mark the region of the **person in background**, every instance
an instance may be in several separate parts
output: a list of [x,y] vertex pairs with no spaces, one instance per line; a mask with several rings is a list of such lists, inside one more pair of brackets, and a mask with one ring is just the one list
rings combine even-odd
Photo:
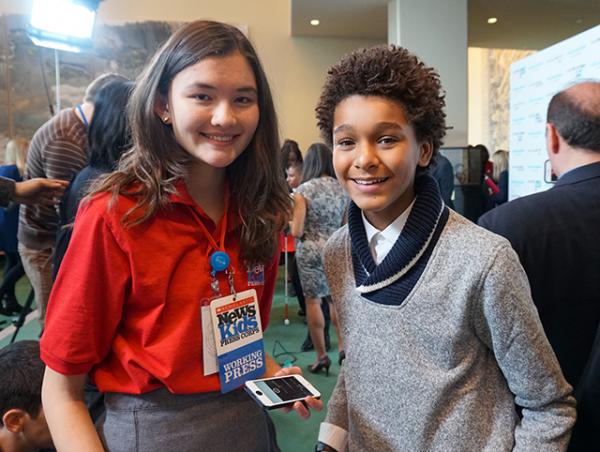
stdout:
[[[301,316],[306,316],[306,307],[305,298],[303,293],[298,270],[296,261],[294,256],[291,267],[291,278],[300,307],[298,314]],[[288,185],[294,190],[302,183],[302,164],[293,163],[286,170]],[[328,296],[322,299],[321,307],[323,312],[324,323],[325,347],[328,352],[330,348],[330,338],[329,329],[331,317],[329,309]],[[301,351],[305,352],[315,349],[309,331],[306,338],[301,346]]]
[[[236,27],[213,21],[191,21],[175,31],[154,56],[138,78],[129,105],[133,146],[121,159],[117,170],[102,177],[78,210],[71,239],[52,290],[46,327],[41,340],[41,359],[47,364],[41,398],[56,447],[61,451],[141,450],[145,451],[190,450],[232,451],[240,448],[255,452],[276,450],[269,417],[245,392],[223,386],[231,375],[219,374],[211,325],[219,320],[201,308],[227,296],[244,293],[252,300],[243,319],[226,325],[235,327],[248,320],[256,332],[259,315],[263,329],[268,325],[279,257],[277,246],[278,232],[284,228],[291,205],[281,172],[277,119],[267,79],[252,44]],[[242,358],[228,363],[241,374],[236,384],[255,377],[253,370],[265,368],[264,377],[301,373],[297,367],[283,369],[260,348],[251,356],[236,348]],[[100,391],[105,393],[106,418],[95,427],[84,404],[83,391],[88,373]],[[310,397],[292,406],[303,418],[310,415],[308,408],[321,409],[323,403]]]
[[55,179],[35,178],[20,182],[15,182],[13,179],[0,176],[0,208],[7,207],[11,201],[18,204],[41,205],[51,207],[55,206],[68,184],[68,181],[57,180]]
[[[328,405],[327,416],[320,429],[318,450],[357,451],[514,451],[564,451],[575,419],[575,402],[544,332],[531,297],[527,279],[508,241],[475,225],[444,205],[436,182],[426,169],[441,145],[446,131],[443,90],[437,73],[404,48],[391,45],[353,51],[330,69],[316,111],[321,134],[333,147],[335,175],[351,197],[347,223],[330,238],[324,250],[324,264],[345,343],[346,359]],[[522,418],[518,417],[515,405],[522,406]]]
[[286,169],[286,180],[291,190],[293,191],[301,184],[302,178],[302,163],[292,162]]
[[[300,308],[297,315],[306,316],[306,304],[294,252],[291,260],[290,271],[291,278],[295,293],[297,297]],[[302,164],[298,164],[297,161],[293,161],[290,166],[286,169],[286,180],[294,192],[302,182]],[[324,321],[324,329],[325,347],[328,352],[330,349],[330,337],[329,330],[331,317],[329,309],[328,296],[322,299],[321,305]],[[314,348],[311,337],[310,332],[307,332],[306,338],[299,349],[304,352],[313,350]]]
[[[347,202],[346,196],[333,171],[331,150],[324,143],[315,143],[309,147],[303,166],[303,182],[294,193],[294,210],[291,225],[291,232],[297,240],[297,249],[296,256],[300,278],[305,297],[307,312],[307,322],[312,343],[316,352],[316,360],[309,368],[310,373],[317,373],[323,370],[328,374],[331,361],[327,354],[324,334],[325,320],[321,306],[322,298],[329,297],[330,293],[323,268],[321,253],[328,238],[342,225]],[[338,333],[339,359],[340,365],[344,357],[343,340],[336,327]],[[334,309],[330,309],[330,314],[335,326],[336,322]]]
[[474,202],[475,214],[473,221],[475,221],[482,215],[494,207],[494,202],[489,195],[489,186],[487,182],[493,180],[493,163],[490,159],[490,154],[488,148],[482,144],[478,144],[472,147],[472,148],[479,151],[481,162],[481,170],[479,182],[479,189],[478,193],[474,194],[472,202]]
[[[72,108],[63,109],[50,119],[37,130],[32,138],[28,154],[24,179],[41,178],[53,178],[65,181],[67,186],[73,177],[87,162],[87,129],[93,115],[93,106],[96,93],[106,83],[112,80],[125,78],[117,74],[102,74],[91,82],[86,89],[82,103]],[[39,321],[43,330],[46,307],[52,284],[52,259],[59,219],[55,206],[35,205],[23,205],[20,209],[18,240],[19,251],[25,271],[35,293],[36,306],[39,313]]]
[[458,163],[454,165],[455,183],[457,185],[461,185],[466,184],[468,179],[468,175],[465,171],[464,164],[460,163]]
[[[281,160],[284,176],[286,179],[290,193],[300,184],[301,180],[303,157],[298,144],[295,140],[286,139],[283,144],[281,150]],[[287,281],[292,283],[290,294],[297,297],[299,308],[298,314],[305,317],[305,301],[298,274],[295,256],[295,244],[292,237],[288,237],[287,245],[288,249],[284,249],[286,231],[281,233],[280,239],[282,251],[288,253],[288,274],[286,275]],[[291,179],[288,175],[288,169],[292,175]]]
[[116,80],[108,83],[99,90],[96,96],[93,116],[88,133],[88,146],[89,162],[76,176],[65,193],[59,208],[60,219],[55,250],[53,257],[53,280],[56,276],[71,238],[73,224],[80,202],[89,191],[92,184],[102,175],[115,170],[122,154],[131,147],[131,133],[126,108],[135,84],[130,81]]
[[[297,298],[299,306],[298,316],[306,316],[306,306],[297,266],[295,255],[295,241],[293,237],[288,236],[287,244],[288,248],[283,251],[288,253],[288,280],[292,282],[293,293]],[[293,161],[286,169],[286,180],[292,193],[295,191],[302,181],[302,163],[298,163],[298,161]]]
[[482,170],[482,177],[486,175],[491,177],[493,173],[493,163],[490,159],[489,149],[483,144],[478,144],[472,147],[475,149],[477,149],[480,151],[480,155]]
[[44,372],[44,364],[40,359],[39,342],[30,340],[16,342],[0,349],[0,450],[4,452],[37,452],[44,449],[52,449],[53,443],[45,417],[41,399],[41,391]]
[[509,153],[504,150],[497,150],[492,156],[493,169],[491,177],[487,175],[484,176],[484,181],[487,187],[487,192],[488,198],[493,203],[493,207],[503,204],[508,201],[508,165]]
[[454,189],[454,171],[451,162],[443,155],[440,152],[436,157],[436,161],[433,167],[432,176],[438,183],[443,201],[449,208],[454,209],[453,195]]
[[296,141],[290,139],[286,139],[283,144],[281,150],[281,160],[284,176],[286,176],[286,172],[287,168],[294,165],[298,165],[302,166],[303,161],[303,157],[298,144]]
[[[0,207],[0,250],[4,251],[5,263],[3,278],[0,285],[0,313],[6,316],[21,313],[21,306],[17,301],[15,290],[16,283],[24,274],[23,268],[17,247],[18,211],[18,204],[13,204],[5,209]],[[0,176],[12,179],[17,182],[21,182],[25,167],[28,145],[28,141],[23,138],[14,138],[7,143],[4,161],[6,165],[0,166]]]
[[[594,350],[594,340],[600,333],[600,242],[598,235],[600,215],[600,81],[579,83],[555,94],[548,104],[546,130],[546,148],[552,169],[559,177],[552,189],[513,200],[484,215],[478,222],[481,226],[508,239],[518,255],[530,282],[533,300],[539,313],[542,324],[568,382],[574,386],[578,403],[578,420],[574,430],[570,451],[600,450],[599,428],[600,422],[600,350]],[[595,379],[583,376],[587,367],[595,367]],[[600,340],[596,340],[596,347],[600,346]]]

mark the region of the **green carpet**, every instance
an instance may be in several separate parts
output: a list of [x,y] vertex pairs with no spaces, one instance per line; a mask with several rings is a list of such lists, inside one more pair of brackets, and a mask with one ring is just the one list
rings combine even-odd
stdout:
[[[0,348],[8,345],[12,336],[12,328],[10,328],[14,317],[5,317],[0,314],[0,336]],[[33,320],[21,328],[18,333],[17,340],[32,339],[38,339],[41,330],[37,320]],[[23,277],[18,282],[16,286],[16,295],[18,300],[21,305],[24,305],[30,290],[30,285],[27,278]],[[0,280],[3,274],[4,264],[4,257],[0,261]],[[11,333],[7,337],[6,334],[7,331]]]
[[[339,370],[337,363],[337,344],[333,327],[331,332],[332,344],[332,352],[330,353],[333,363],[328,377],[323,373],[316,375],[310,374],[305,368],[315,360],[315,352],[300,353],[300,347],[306,336],[307,329],[303,322],[305,318],[297,316],[298,306],[296,297],[289,297],[289,313],[290,325],[284,325],[284,304],[283,267],[280,267],[269,327],[265,333],[265,348],[281,365],[287,360],[297,359],[293,364],[301,367],[305,376],[323,395],[322,400],[326,403],[334,387]],[[286,414],[276,410],[269,412],[276,426],[278,443],[283,452],[304,452],[313,450],[318,435],[319,425],[324,418],[325,409],[319,413],[313,413],[309,420],[302,420],[294,412]],[[34,319],[19,330],[17,340],[32,339],[37,339],[40,332],[39,323]],[[17,297],[20,303],[24,304],[30,287],[27,278],[23,277],[17,285]],[[11,335],[0,340],[0,349],[9,343]],[[0,315],[0,321],[11,320]],[[4,328],[8,325],[4,323],[0,328]],[[285,354],[286,350],[294,355]]]
[[[329,354],[333,362],[328,378],[324,372],[316,375],[311,374],[305,369],[308,365],[313,363],[315,359],[315,352],[299,353],[300,347],[306,336],[307,328],[303,322],[304,318],[297,316],[298,304],[295,297],[289,297],[289,311],[290,325],[284,325],[284,307],[283,268],[281,266],[272,309],[270,323],[265,335],[265,348],[281,365],[287,357],[283,356],[278,357],[273,351],[274,343],[278,340],[285,349],[295,354],[297,360],[294,364],[302,368],[304,376],[323,394],[322,400],[326,404],[335,385],[339,369],[337,362],[337,343],[333,327],[331,328],[332,350]],[[276,426],[278,442],[282,452],[304,452],[313,450],[317,439],[320,422],[325,418],[325,407],[321,413],[313,413],[309,420],[303,420],[294,413],[287,414],[276,411],[271,412],[273,420]],[[278,346],[276,352],[281,351]]]

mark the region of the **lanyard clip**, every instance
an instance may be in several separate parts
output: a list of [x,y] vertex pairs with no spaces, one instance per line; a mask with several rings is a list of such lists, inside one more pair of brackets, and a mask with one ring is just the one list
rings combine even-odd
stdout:
[[230,263],[230,259],[228,254],[223,251],[216,251],[211,254],[210,259],[210,263],[212,270],[214,273],[225,270],[227,269]]
[[219,282],[216,276],[216,270],[215,272],[214,270],[210,272],[211,278],[211,288],[213,292],[216,297],[220,296],[220,289]]
[[[215,296],[220,296],[219,283],[217,277],[217,272],[225,270],[227,274],[230,261],[230,259],[227,253],[223,251],[216,251],[211,254],[210,259],[210,263],[212,270],[210,273],[211,275],[211,287]],[[230,289],[232,286],[232,281],[229,281]]]
[[235,271],[230,266],[226,271],[227,278],[229,284],[230,292],[233,296],[233,300],[235,301],[236,297],[236,293],[234,283],[234,277]]

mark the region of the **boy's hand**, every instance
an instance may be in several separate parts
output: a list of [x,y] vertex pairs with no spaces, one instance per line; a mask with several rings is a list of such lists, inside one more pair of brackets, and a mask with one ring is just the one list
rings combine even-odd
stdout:
[[[290,407],[281,408],[281,410],[287,413],[293,410],[303,419],[307,419],[311,416],[310,409],[313,409],[317,411],[321,411],[323,407],[323,402],[311,396],[301,401],[297,401]],[[283,368],[274,374],[274,376],[283,376],[295,374],[302,375],[302,371],[298,366]]]
[[14,202],[32,205],[33,204],[40,204],[50,206],[54,206],[58,201],[64,192],[69,183],[68,181],[53,179],[36,178],[25,181],[15,183]]

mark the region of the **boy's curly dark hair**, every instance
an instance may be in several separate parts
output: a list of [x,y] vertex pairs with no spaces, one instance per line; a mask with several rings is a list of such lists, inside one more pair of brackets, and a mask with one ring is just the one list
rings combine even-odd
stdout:
[[316,110],[317,123],[323,138],[328,144],[332,145],[333,116],[336,106],[343,100],[351,95],[379,96],[399,102],[403,108],[408,120],[414,128],[417,140],[421,142],[432,142],[434,155],[442,144],[445,133],[445,97],[438,74],[433,68],[428,67],[413,54],[401,47],[390,45],[357,50],[347,55],[337,64],[330,68]]

